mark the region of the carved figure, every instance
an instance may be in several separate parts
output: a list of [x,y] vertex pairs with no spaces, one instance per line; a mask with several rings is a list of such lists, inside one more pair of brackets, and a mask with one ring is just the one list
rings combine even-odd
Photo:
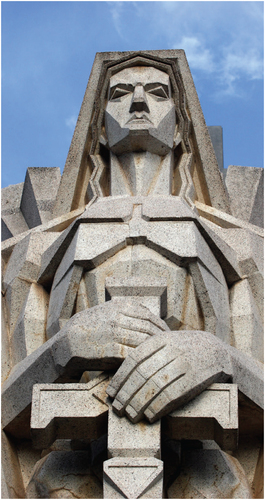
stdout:
[[[28,232],[11,238],[4,248],[5,267],[4,274],[10,359],[3,388],[3,422],[5,432],[20,439],[30,438],[29,414],[33,388],[35,392],[32,407],[31,434],[34,444],[47,454],[19,484],[23,497],[26,487],[28,498],[47,498],[54,488],[64,491],[65,486],[56,486],[48,470],[62,452],[58,439],[71,439],[79,451],[96,449],[107,430],[106,417],[109,412],[109,459],[104,466],[104,495],[109,498],[162,497],[163,469],[160,447],[160,419],[164,418],[164,447],[169,446],[163,460],[175,453],[176,470],[169,472],[166,465],[165,486],[168,495],[182,495],[181,475],[178,483],[179,452],[174,451],[187,436],[185,424],[193,438],[193,448],[202,443],[207,472],[199,488],[199,479],[194,480],[201,497],[210,497],[220,478],[211,479],[213,460],[220,460],[221,477],[227,475],[226,494],[234,498],[245,498],[251,496],[249,480],[255,495],[259,489],[259,477],[247,478],[236,457],[232,460],[216,443],[214,457],[207,448],[206,440],[216,441],[224,451],[236,446],[237,423],[225,425],[223,419],[232,414],[237,416],[237,399],[221,419],[211,412],[217,400],[220,405],[225,390],[232,395],[233,383],[238,385],[245,414],[253,405],[257,419],[248,430],[253,443],[260,442],[262,394],[262,358],[260,262],[257,256],[261,241],[261,228],[231,215],[229,207],[229,198],[220,174],[183,52],[179,51],[137,53],[98,55],[81,111],[52,213],[35,229],[30,226],[26,197],[29,183],[25,183],[19,213],[30,227]],[[87,403],[88,414],[79,405],[80,377],[97,401],[95,415],[93,398]],[[58,386],[62,392],[66,413],[52,401]],[[91,489],[79,495],[97,497],[98,491],[90,477]],[[221,421],[218,432],[209,427],[206,418]],[[47,405],[52,406],[52,412],[42,422],[41,417]],[[117,428],[127,439],[127,448],[115,434]],[[192,427],[192,418],[202,419],[201,427]],[[186,421],[181,431],[174,422],[181,418]],[[193,405],[184,418],[181,414],[188,403]],[[259,466],[257,451],[251,470]],[[106,372],[96,380],[94,370]],[[7,494],[11,487],[5,471]],[[249,308],[245,315],[241,308],[245,302]],[[143,444],[142,432],[146,433],[148,444]],[[33,450],[26,452],[34,464]],[[81,428],[71,423],[75,416]],[[93,474],[93,456],[88,474]],[[68,394],[76,390],[74,401]],[[41,211],[36,202],[40,221]]]

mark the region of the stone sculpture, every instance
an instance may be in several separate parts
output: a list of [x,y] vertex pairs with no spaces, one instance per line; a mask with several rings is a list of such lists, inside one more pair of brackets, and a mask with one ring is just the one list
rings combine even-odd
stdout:
[[[3,261],[3,377],[2,408],[3,498],[99,498],[104,490],[104,498],[251,498],[261,498],[262,480],[263,335],[261,193],[262,169],[247,167],[230,167],[225,183],[221,175],[183,50],[97,54],[61,180],[58,169],[29,168],[24,184],[6,188],[2,193]],[[252,189],[240,204],[237,185],[243,185],[246,177]]]

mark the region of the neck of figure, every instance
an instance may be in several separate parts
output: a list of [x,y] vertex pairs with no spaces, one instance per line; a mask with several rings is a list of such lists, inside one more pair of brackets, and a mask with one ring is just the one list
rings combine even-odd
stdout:
[[167,195],[171,194],[172,190],[173,160],[173,151],[169,152],[167,155],[162,157],[156,154],[146,151],[142,152],[131,152],[117,156],[111,153],[110,165],[111,177],[111,196],[123,195],[132,196],[140,195],[144,196],[151,195]]

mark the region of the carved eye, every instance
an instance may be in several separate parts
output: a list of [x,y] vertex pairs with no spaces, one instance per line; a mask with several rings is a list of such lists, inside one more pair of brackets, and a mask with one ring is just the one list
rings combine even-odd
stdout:
[[130,93],[130,91],[117,87],[116,87],[112,93],[110,97],[111,102],[113,100],[119,99],[124,96]]
[[162,86],[159,86],[152,89],[148,90],[148,93],[157,97],[164,98],[164,99],[168,99],[168,96],[166,92]]

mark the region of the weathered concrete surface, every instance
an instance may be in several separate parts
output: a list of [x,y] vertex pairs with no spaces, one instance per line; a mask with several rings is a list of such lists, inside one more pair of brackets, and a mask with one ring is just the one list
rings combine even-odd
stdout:
[[104,498],[162,498],[163,480],[163,464],[160,460],[153,458],[123,458],[116,457],[104,462]]
[[197,450],[186,453],[184,460],[185,467],[169,489],[168,492],[169,498],[252,498],[251,489],[245,477],[244,471],[237,460],[224,452],[220,450]]
[[[3,425],[14,441],[15,460],[9,460],[10,471],[4,471],[3,496],[16,485],[17,463],[29,496],[90,497],[101,494],[103,461],[107,459],[107,429],[97,419],[99,439],[91,441],[92,426],[88,426],[93,408],[106,415],[109,406],[109,451],[118,461],[112,470],[106,461],[105,496],[162,496],[162,464],[156,461],[154,478],[146,461],[161,456],[165,462],[165,487],[176,485],[177,468],[181,467],[181,495],[215,496],[218,488],[224,496],[250,495],[244,473],[250,481],[254,496],[261,495],[261,457],[263,389],[263,367],[256,359],[261,359],[263,306],[262,230],[260,217],[261,169],[241,169],[239,186],[233,189],[236,169],[231,168],[226,187],[223,181],[184,53],[180,50],[97,54],[59,187],[59,169],[29,169],[23,185],[5,188],[3,226],[7,239],[3,244],[4,350]],[[225,449],[236,447],[235,422],[223,420],[226,414],[235,415],[232,399],[227,396],[235,390],[233,383],[239,386],[239,446],[237,455],[246,472],[220,450],[214,439]],[[36,418],[37,446],[50,446],[41,453],[33,450],[30,432],[30,406],[35,383],[43,384],[37,406],[41,409]],[[160,449],[159,419],[174,410],[187,422],[169,435],[161,424],[162,444]],[[116,371],[108,388],[109,400],[99,384],[93,388],[93,397],[86,389],[101,371]],[[186,461],[188,447],[192,454],[201,449],[205,477],[202,484],[196,467]],[[214,381],[232,389],[219,391],[213,404],[207,400],[207,389]],[[86,484],[80,462],[88,459]],[[250,452],[244,452],[244,443],[251,443]],[[87,408],[82,404],[88,392]],[[55,387],[44,386],[55,381]]]
[[256,225],[260,227],[264,227],[264,172],[263,168],[251,167],[245,167],[230,165],[227,170],[226,184],[231,202],[231,211],[234,216]]

